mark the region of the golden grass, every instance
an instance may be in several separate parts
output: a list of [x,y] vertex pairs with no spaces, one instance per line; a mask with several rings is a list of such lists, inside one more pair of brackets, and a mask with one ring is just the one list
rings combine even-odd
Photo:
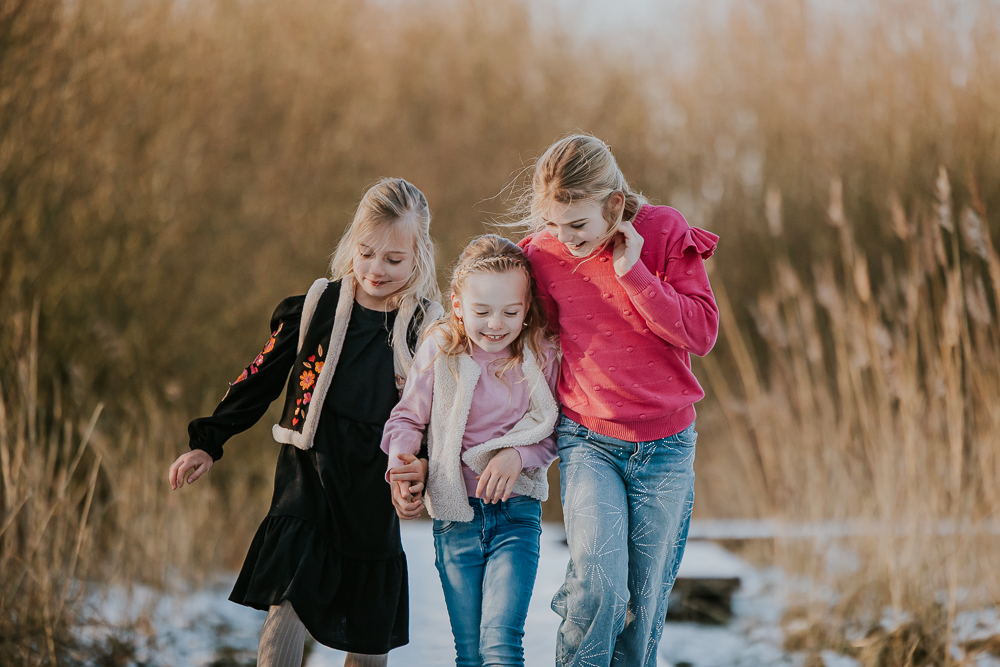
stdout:
[[[1000,19],[994,2],[874,1],[847,17],[793,0],[747,0],[720,19],[698,9],[686,18],[683,45],[666,38],[657,21],[628,29],[629,56],[601,35],[581,42],[567,23],[539,30],[527,1],[357,2],[339,1],[231,2],[0,0],[0,384],[5,408],[2,540],[6,575],[27,567],[20,585],[38,600],[41,660],[60,635],[56,613],[74,576],[156,580],[237,564],[267,503],[276,449],[263,427],[235,440],[208,480],[181,494],[167,494],[164,466],[185,448],[185,421],[209,411],[266,338],[266,319],[274,305],[325,272],[329,254],[366,186],[382,175],[401,175],[418,185],[430,199],[441,268],[507,203],[500,193],[555,137],[578,129],[606,139],[635,186],[722,237],[713,277],[724,310],[719,349],[695,366],[711,393],[699,408],[698,515],[872,519],[886,530],[850,543],[861,564],[851,575],[830,576],[817,548],[779,544],[775,558],[813,576],[818,589],[805,608],[815,628],[831,605],[845,624],[886,606],[932,617],[936,592],[946,591],[941,627],[950,627],[966,588],[968,604],[998,597],[993,538],[967,535],[945,540],[921,532],[932,521],[972,522],[995,515],[1000,497],[998,465],[997,261],[994,249],[1000,204]],[[99,404],[104,406],[85,446],[83,438]]]
[[[869,280],[869,261],[854,239],[854,228],[843,212],[843,184],[833,180],[827,219],[841,241],[837,256],[814,262],[810,276],[800,276],[781,253],[774,255],[772,287],[762,292],[751,309],[765,346],[762,355],[753,351],[748,332],[740,329],[723,288],[717,290],[726,340],[739,372],[735,388],[715,358],[705,359],[705,368],[727,414],[747,485],[760,515],[799,520],[863,519],[875,527],[874,533],[804,543],[779,540],[776,561],[811,580],[813,587],[796,601],[804,606],[816,649],[855,631],[881,633],[878,640],[855,642],[866,664],[940,664],[959,610],[984,608],[1000,600],[1000,540],[994,520],[1000,509],[1000,329],[996,326],[1000,294],[1000,259],[982,220],[985,212],[968,206],[955,215],[947,171],[940,169],[934,205],[917,206],[907,213],[893,194],[884,226],[896,234],[897,244],[882,257],[882,281],[876,289]],[[890,662],[880,651],[894,641],[910,650],[923,634],[937,635],[941,645],[921,660]],[[906,638],[876,628],[885,609],[922,621]],[[857,560],[845,570],[832,560],[832,544],[853,553]],[[780,215],[776,194],[772,196],[771,216]],[[879,650],[866,653],[865,646],[878,643]]]

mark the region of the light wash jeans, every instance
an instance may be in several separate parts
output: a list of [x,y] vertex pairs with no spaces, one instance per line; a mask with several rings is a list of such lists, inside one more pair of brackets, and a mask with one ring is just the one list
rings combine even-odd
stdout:
[[551,608],[563,618],[557,635],[556,664],[561,667],[592,667],[603,666],[654,667],[668,601],[686,543],[694,495],[694,460],[697,435],[693,424],[679,433],[659,440],[634,443],[601,435],[562,415],[557,427],[563,510],[570,555],[565,582],[553,599]]
[[475,498],[468,498],[475,516],[471,522],[434,521],[435,562],[441,579],[456,646],[458,667],[524,666],[524,657],[522,644],[525,620],[537,570],[541,529],[541,506],[539,501],[528,496],[518,496],[496,504],[489,504]]

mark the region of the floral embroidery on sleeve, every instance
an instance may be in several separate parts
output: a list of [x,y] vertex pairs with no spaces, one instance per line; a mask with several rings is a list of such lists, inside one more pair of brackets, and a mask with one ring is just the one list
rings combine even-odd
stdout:
[[283,327],[284,323],[280,322],[278,327],[271,335],[260,354],[255,358],[251,365],[244,369],[240,376],[231,384],[234,385],[246,379],[251,375],[256,374],[263,363],[265,356],[273,350],[278,336]]

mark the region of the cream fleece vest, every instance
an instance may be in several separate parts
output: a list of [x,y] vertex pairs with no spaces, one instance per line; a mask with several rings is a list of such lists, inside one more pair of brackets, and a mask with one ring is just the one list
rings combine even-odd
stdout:
[[[291,444],[300,449],[307,450],[312,448],[323,404],[335,373],[346,335],[354,303],[356,280],[348,275],[341,283],[325,364],[316,379],[310,410],[297,429],[277,424],[272,426],[272,437],[279,443]],[[411,317],[397,316],[393,329],[392,340],[397,388],[401,391],[412,362],[412,354],[407,345],[407,335]],[[307,293],[301,317],[297,353],[301,353],[307,332],[321,297],[331,283],[324,277],[313,282]],[[437,302],[431,302],[427,304],[425,316],[421,326],[421,332],[443,315],[443,308]]]
[[[558,415],[558,406],[549,388],[544,374],[532,352],[525,346],[522,367],[529,389],[529,408],[526,414],[504,435],[476,446],[462,454],[462,442],[472,405],[473,392],[480,377],[480,366],[466,353],[452,359],[450,368],[447,356],[439,353],[434,363],[434,383],[430,423],[428,431],[429,465],[425,507],[432,518],[448,521],[471,521],[475,515],[469,502],[461,467],[461,460],[477,473],[481,473],[497,451],[503,448],[532,445],[552,434]],[[521,471],[512,492],[545,501],[548,496],[548,486],[545,467]],[[453,374],[457,364],[457,377]]]

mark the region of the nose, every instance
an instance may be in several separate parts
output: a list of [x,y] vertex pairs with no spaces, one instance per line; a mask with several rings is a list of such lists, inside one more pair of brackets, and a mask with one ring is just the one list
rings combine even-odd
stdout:
[[503,324],[501,319],[498,315],[494,315],[489,318],[487,322],[488,328],[492,330],[498,330],[502,328]]
[[563,228],[558,231],[557,238],[561,243],[569,243],[574,237],[572,231],[568,229]]
[[371,263],[370,267],[370,271],[373,275],[377,276],[381,276],[385,275],[385,267],[382,261],[376,260]]

